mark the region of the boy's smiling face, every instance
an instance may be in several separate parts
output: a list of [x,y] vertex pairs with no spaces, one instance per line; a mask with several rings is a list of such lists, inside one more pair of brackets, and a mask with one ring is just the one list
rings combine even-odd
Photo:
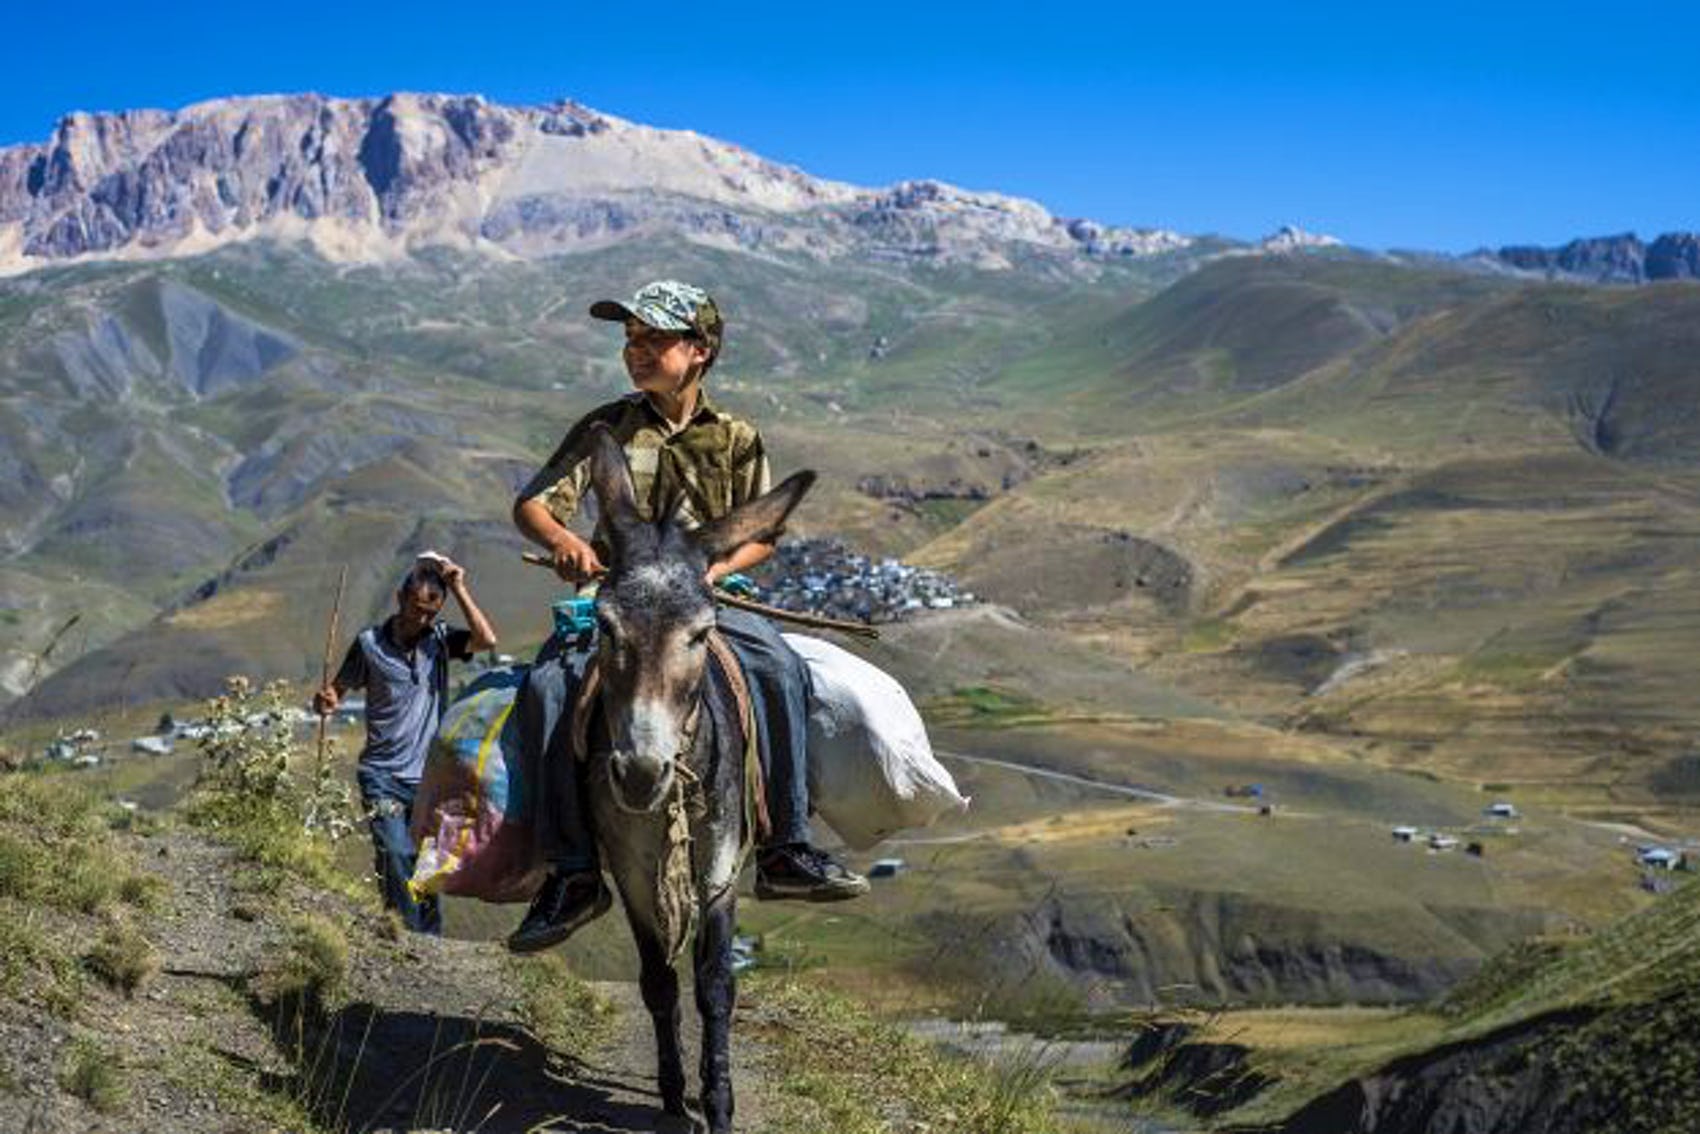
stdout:
[[709,359],[709,349],[698,340],[679,333],[658,330],[636,319],[628,319],[625,324],[626,340],[623,356],[626,367],[634,387],[645,392],[661,394],[674,394],[695,375]]

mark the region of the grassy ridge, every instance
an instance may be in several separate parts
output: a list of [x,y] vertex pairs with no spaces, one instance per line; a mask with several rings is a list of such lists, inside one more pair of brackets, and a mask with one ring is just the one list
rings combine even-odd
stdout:
[[[1464,1110],[1473,1079],[1499,1082],[1501,1097],[1516,1095],[1519,1077],[1555,1076],[1567,1085],[1559,1114],[1611,1115],[1612,1129],[1673,1132],[1690,1129],[1696,1113],[1685,1085],[1700,1066],[1700,1046],[1693,1041],[1700,1007],[1700,885],[1691,881],[1638,913],[1619,919],[1595,934],[1536,937],[1497,954],[1481,971],[1432,1008],[1394,1011],[1273,1009],[1194,1018],[1193,1042],[1241,1045],[1248,1050],[1245,1070],[1269,1078],[1273,1085],[1223,1120],[1230,1126],[1274,1124],[1349,1079],[1375,1075],[1412,1081],[1426,1060],[1463,1060],[1478,1045],[1488,1063],[1432,1085],[1458,1096],[1445,1106]],[[1168,1103],[1159,1098],[1142,1104],[1161,1112]],[[1505,1052],[1492,1047],[1522,1033]],[[1381,1097],[1398,1098],[1384,1086]]]
[[1063,1128],[1053,1112],[1054,1100],[1048,1068],[1040,1051],[987,1066],[943,1055],[922,1041],[875,1020],[851,1000],[786,977],[764,976],[745,982],[746,1019],[773,1048],[783,1099],[783,1114],[766,1127],[775,1134],[873,1134],[919,1127],[948,1134],[1060,1134]]
[[[42,1079],[33,1033],[68,1035],[49,1076],[62,1095],[48,1098],[49,1114],[92,1125],[95,1114],[122,1123],[199,1132],[229,1125],[340,1134],[411,1106],[407,1128],[469,1128],[493,1099],[552,1122],[598,1104],[610,1084],[574,1085],[587,1065],[606,1075],[610,1051],[648,1047],[644,1012],[619,1013],[557,956],[522,959],[463,943],[409,941],[375,911],[369,879],[344,873],[323,836],[303,829],[300,794],[262,790],[275,779],[276,737],[256,724],[214,745],[207,774],[184,816],[194,829],[228,847],[234,858],[165,820],[111,806],[78,778],[0,772],[0,991],[15,1008],[0,1024],[0,1125],[42,1100],[17,1094],[17,1083]],[[754,1091],[779,1108],[766,1130],[883,1132],[928,1128],[982,1134],[1053,1131],[1048,1069],[1038,1062],[994,1066],[946,1056],[872,1018],[863,1007],[793,979],[754,981],[741,1027],[770,1043]],[[138,865],[138,836],[152,857],[171,863],[166,877]],[[302,752],[282,752],[299,788],[310,763]],[[634,1122],[649,1098],[638,1094],[620,1119]],[[155,941],[171,952],[165,976]],[[235,720],[253,704],[235,697]],[[169,1118],[147,1110],[170,1102]],[[489,997],[474,1013],[466,1001]]]

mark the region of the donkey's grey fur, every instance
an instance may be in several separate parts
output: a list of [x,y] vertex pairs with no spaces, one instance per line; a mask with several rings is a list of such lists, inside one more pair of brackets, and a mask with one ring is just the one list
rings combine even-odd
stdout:
[[704,577],[707,566],[748,541],[772,541],[813,480],[813,473],[798,473],[769,493],[690,533],[668,521],[645,523],[636,512],[629,467],[619,445],[604,427],[593,438],[592,480],[611,543],[609,573],[597,597],[601,685],[587,778],[591,808],[605,862],[621,894],[641,961],[640,988],[655,1025],[661,1098],[667,1113],[685,1114],[686,1085],[680,1043],[679,983],[662,918],[658,883],[669,841],[667,807],[683,764],[685,783],[696,782],[690,807],[690,866],[698,905],[694,960],[696,1000],[703,1027],[701,1054],[702,1109],[711,1134],[731,1132],[733,1104],[729,1051],[730,1027],[736,991],[731,955],[736,905],[735,882],[753,833],[746,830],[744,739],[736,707],[723,680],[712,680],[705,635],[714,624],[714,603]]

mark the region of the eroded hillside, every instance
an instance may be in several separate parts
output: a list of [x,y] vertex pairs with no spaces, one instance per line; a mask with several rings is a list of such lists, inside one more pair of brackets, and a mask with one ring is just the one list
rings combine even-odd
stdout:
[[971,589],[1088,647],[1104,664],[1278,728],[1310,730],[1372,760],[1479,781],[1557,785],[1578,803],[1681,802],[1698,790],[1685,742],[1700,719],[1681,665],[1700,631],[1692,358],[1700,287],[1678,282],[1631,290],[1547,283],[1335,251],[1167,262],[1101,263],[1084,273],[1041,260],[996,269],[755,255],[660,237],[583,254],[503,263],[441,249],[392,266],[340,267],[296,247],[251,243],[191,261],[68,268],[6,283],[0,313],[0,423],[10,475],[0,492],[11,641],[2,676],[32,714],[204,693],[234,667],[306,678],[317,652],[311,618],[278,616],[323,607],[339,566],[351,565],[351,617],[376,617],[409,554],[442,545],[467,561],[511,642],[542,637],[546,581],[521,569],[505,515],[511,492],[580,411],[624,388],[612,339],[580,314],[587,300],[663,272],[713,282],[735,330],[711,384],[717,396],[762,420],[781,468],[809,463],[824,474],[797,527],[950,571]]

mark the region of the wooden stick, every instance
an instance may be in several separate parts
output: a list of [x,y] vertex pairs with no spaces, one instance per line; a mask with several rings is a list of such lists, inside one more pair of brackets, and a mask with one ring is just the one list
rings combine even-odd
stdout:
[[714,599],[723,605],[808,627],[832,630],[870,639],[878,639],[880,635],[876,627],[866,623],[831,618],[821,615],[791,611],[716,589]]
[[[321,690],[329,685],[331,680],[331,671],[336,643],[339,617],[346,584],[347,568],[345,563],[341,569],[335,597],[327,631],[321,675]],[[319,718],[317,733],[317,760],[315,783],[322,780],[326,757],[326,750],[328,714],[322,714]]]
[[[876,628],[866,623],[835,619],[819,615],[795,612],[731,594],[717,588],[713,591],[715,601],[723,605],[803,626],[831,630],[871,639],[878,639],[880,635]],[[522,560],[530,565],[553,568],[553,559],[539,552],[522,552]]]

